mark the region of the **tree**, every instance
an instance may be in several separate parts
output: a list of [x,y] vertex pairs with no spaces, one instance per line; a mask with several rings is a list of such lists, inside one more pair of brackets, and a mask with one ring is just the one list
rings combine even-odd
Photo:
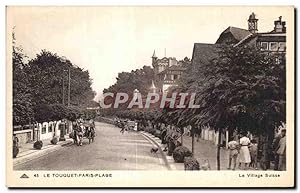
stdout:
[[143,68],[139,69],[133,70],[130,72],[123,72],[119,73],[117,79],[116,77],[117,82],[113,85],[106,89],[104,89],[103,93],[111,92],[112,93],[122,92],[131,94],[136,89],[138,89],[141,94],[144,95],[148,93],[151,85],[152,80],[154,80],[154,72],[152,68],[148,66],[143,66]]
[[40,104],[48,104],[63,103],[63,95],[65,96],[64,101],[67,102],[68,90],[68,83],[69,79],[68,77],[70,72],[70,104],[78,106],[79,105],[84,105],[94,98],[95,94],[91,87],[92,81],[89,76],[89,72],[82,69],[72,64],[70,60],[52,53],[45,50],[42,50],[41,54],[37,54],[36,58],[30,60],[26,69],[26,72],[29,78],[29,86],[33,91],[32,95],[35,101]]
[[[186,109],[176,110],[172,113],[173,119],[182,120],[192,125],[208,125],[220,131],[226,128],[230,130],[250,131],[254,133],[273,137],[274,128],[285,122],[285,103],[286,99],[285,86],[285,56],[265,53],[255,47],[247,46],[223,46],[218,48],[218,56],[206,64],[200,65],[190,66],[180,83],[180,89],[184,92],[196,92],[196,98],[195,103],[201,106],[197,109]],[[219,157],[220,148],[218,145],[217,157]],[[277,62],[279,57],[282,62]]]
[[28,124],[32,120],[34,116],[33,107],[33,103],[30,89],[28,86],[28,78],[24,70],[26,66],[26,64],[24,60],[26,56],[23,52],[23,51],[22,47],[18,46],[17,47],[16,41],[15,34],[13,31],[12,38],[12,52],[12,66],[13,74],[12,72],[13,80],[13,125]]

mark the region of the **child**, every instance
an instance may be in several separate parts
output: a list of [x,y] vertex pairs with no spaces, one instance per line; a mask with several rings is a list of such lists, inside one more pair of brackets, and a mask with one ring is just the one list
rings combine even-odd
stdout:
[[230,151],[229,154],[229,165],[228,169],[231,169],[231,164],[233,160],[233,166],[232,170],[235,170],[236,166],[236,163],[237,157],[239,153],[238,149],[239,147],[239,143],[233,139],[235,138],[233,137],[231,137],[231,139],[229,143],[228,142],[228,147]]
[[255,167],[256,171],[258,169],[257,166],[257,145],[258,145],[255,139],[253,139],[249,142],[251,142],[249,149],[250,151],[251,161],[250,165],[251,167]]

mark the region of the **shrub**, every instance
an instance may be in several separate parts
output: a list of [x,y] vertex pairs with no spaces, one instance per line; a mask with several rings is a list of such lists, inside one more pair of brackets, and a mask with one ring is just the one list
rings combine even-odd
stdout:
[[187,157],[192,156],[192,152],[186,147],[184,146],[180,146],[176,148],[173,153],[173,157],[175,161],[175,162],[179,163],[183,163],[184,162],[184,158]]
[[16,158],[19,152],[19,148],[17,146],[13,146],[13,158]]
[[185,157],[184,160],[184,169],[187,170],[200,170],[200,166],[199,163],[195,158],[191,157]]
[[160,138],[161,137],[161,133],[160,130],[155,130],[154,136]]
[[50,141],[52,143],[50,144],[56,145],[58,141],[58,138],[56,137],[52,137],[54,138]]
[[41,141],[36,141],[33,146],[34,148],[40,150],[42,148],[43,144],[43,142]]
[[154,128],[150,128],[149,131],[152,135],[155,135],[156,130]]

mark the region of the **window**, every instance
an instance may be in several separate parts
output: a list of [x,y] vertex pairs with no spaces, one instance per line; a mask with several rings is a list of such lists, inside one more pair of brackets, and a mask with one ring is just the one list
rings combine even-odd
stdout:
[[45,124],[42,128],[42,132],[40,133],[45,134],[46,132],[46,126]]
[[48,131],[48,132],[52,132],[52,130],[53,124],[49,124]]
[[278,42],[270,42],[270,46],[268,47],[270,47],[270,51],[278,51]]
[[170,76],[171,81],[172,80],[174,80],[174,75],[172,73]]
[[178,75],[174,75],[174,80],[178,79]]
[[268,43],[266,42],[261,42],[261,50],[266,51],[264,50],[268,50]]
[[281,51],[285,51],[286,49],[286,43],[284,42],[280,42],[279,45],[279,49],[277,50]]

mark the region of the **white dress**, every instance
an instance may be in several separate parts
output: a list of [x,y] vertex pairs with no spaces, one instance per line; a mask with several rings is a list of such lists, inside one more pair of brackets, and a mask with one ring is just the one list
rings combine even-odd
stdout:
[[251,162],[251,158],[250,153],[248,146],[250,144],[250,140],[249,138],[244,136],[245,137],[240,138],[240,145],[241,145],[239,157],[239,162],[244,163],[249,163]]

